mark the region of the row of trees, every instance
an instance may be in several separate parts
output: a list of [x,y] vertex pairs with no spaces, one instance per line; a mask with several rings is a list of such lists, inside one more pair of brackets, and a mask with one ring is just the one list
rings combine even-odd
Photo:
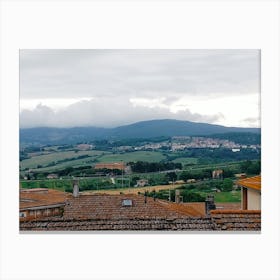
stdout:
[[[205,200],[205,196],[198,193],[187,190],[181,190],[180,195],[181,197],[182,195],[183,202],[204,202]],[[171,190],[169,191],[165,190],[161,190],[157,192],[150,191],[152,192],[146,192],[147,196],[167,200],[171,199],[171,201],[175,201],[175,190]]]
[[130,162],[127,164],[131,166],[132,173],[133,172],[138,173],[155,172],[169,170],[177,169],[181,169],[182,168],[182,164],[181,163],[167,162],[152,162],[139,161],[135,162]]

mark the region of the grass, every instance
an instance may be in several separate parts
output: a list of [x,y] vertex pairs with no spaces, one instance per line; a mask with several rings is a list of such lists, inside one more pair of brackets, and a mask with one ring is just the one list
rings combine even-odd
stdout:
[[197,164],[198,162],[198,158],[193,158],[179,157],[180,158],[176,158],[176,159],[172,161],[175,163],[182,163],[182,165],[193,164]]
[[[79,151],[77,152],[73,151],[69,151],[55,152],[45,155],[43,155],[35,156],[29,159],[26,159],[20,162],[21,166],[22,169],[29,168],[37,168],[38,165],[45,166],[53,162],[75,158],[79,156],[86,155],[93,156],[97,157],[107,153],[108,152],[93,150],[91,151]],[[85,160],[87,159],[82,159]]]
[[214,198],[215,202],[241,202],[241,192],[239,191],[235,191],[231,192],[226,192],[214,193]]
[[97,158],[96,156],[92,157],[89,157],[81,159],[74,160],[68,161],[61,163],[55,164],[57,165],[47,167],[37,168],[36,169],[37,172],[50,172],[59,170],[63,169],[67,167],[76,167],[88,165],[93,165]]

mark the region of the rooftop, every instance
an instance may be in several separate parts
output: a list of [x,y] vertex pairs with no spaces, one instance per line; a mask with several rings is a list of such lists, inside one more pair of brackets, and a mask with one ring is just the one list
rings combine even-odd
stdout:
[[257,231],[261,230],[261,211],[259,210],[212,210],[211,213],[211,218],[213,223],[216,230],[242,231],[246,230]]
[[70,195],[69,194],[57,190],[41,188],[38,188],[34,189],[20,189],[20,210],[27,209],[34,207],[47,206],[66,203],[65,202],[66,198]]
[[[147,218],[174,218],[196,216],[202,216],[205,214],[198,211],[192,206],[182,205],[157,199],[155,200],[150,197],[145,197],[142,195],[129,194],[117,195],[96,194],[94,195],[81,195],[76,198],[68,198],[64,210],[64,219],[75,219],[79,220],[86,219],[108,219]],[[126,201],[132,201],[128,203],[123,203]]]
[[256,176],[252,177],[239,180],[237,182],[238,185],[241,186],[248,188],[254,189],[257,190],[261,190],[261,175]]
[[79,220],[67,219],[64,217],[51,217],[45,218],[39,221],[20,222],[20,231],[117,231],[147,231],[157,231],[161,230],[166,231],[252,231],[257,232],[261,230],[261,212],[256,210],[213,210],[210,217],[188,217],[182,218],[176,217],[162,218],[145,218],[137,217],[114,219],[85,219]]

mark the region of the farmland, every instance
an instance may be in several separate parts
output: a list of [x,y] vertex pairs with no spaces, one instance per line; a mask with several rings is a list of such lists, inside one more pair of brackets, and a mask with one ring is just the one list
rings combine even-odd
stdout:
[[[34,153],[28,153],[25,158],[21,159],[20,164],[20,170],[22,175],[30,169],[35,172],[53,172],[69,167],[73,168],[87,165],[91,166],[98,162],[118,162],[123,161],[127,163],[139,161],[148,162],[169,162],[180,163],[184,169],[193,168],[191,169],[200,168],[198,169],[219,166],[231,165],[235,162],[240,162],[240,160],[229,160],[221,158],[214,161],[211,157],[207,159],[199,156],[199,154],[196,150],[196,157],[191,156],[191,153],[182,152],[160,151],[140,151],[118,152],[110,150],[95,150],[81,151],[72,149],[72,150],[61,151],[55,146],[53,147],[46,147],[43,151]],[[259,154],[256,154],[255,159],[259,158]]]
[[87,158],[95,159],[106,154],[108,152],[92,150],[90,151],[64,151],[50,152],[49,154],[37,155],[25,160],[21,161],[21,168],[23,169],[30,168],[35,169],[33,168],[38,168],[38,166],[42,166],[43,167],[48,165],[52,163],[57,164],[59,164],[60,161],[64,161],[71,164],[80,164],[80,162],[74,162],[78,159],[76,158],[83,156],[87,156]]
[[[88,150],[81,150],[78,145],[70,145],[37,147],[31,146],[20,151],[20,183],[22,188],[49,188],[68,192],[72,192],[73,179],[79,179],[80,192],[117,194],[122,193],[146,193],[150,196],[156,195],[159,199],[174,199],[175,189],[179,189],[185,202],[204,201],[207,194],[213,194],[216,202],[240,202],[240,190],[233,188],[235,178],[233,174],[245,172],[249,175],[259,174],[260,170],[260,153],[256,150],[245,149],[239,153],[234,153],[229,149],[189,149],[172,151],[164,146],[153,149],[159,144],[148,143],[140,143],[139,150],[126,146],[116,146],[116,142],[100,141],[92,144]],[[122,161],[130,167],[130,171],[124,172],[117,170],[97,170],[93,168],[96,163],[109,163]],[[223,180],[212,180],[212,172],[216,169],[223,169]],[[138,186],[138,180],[146,180],[148,186]],[[190,178],[193,184],[187,183]]]

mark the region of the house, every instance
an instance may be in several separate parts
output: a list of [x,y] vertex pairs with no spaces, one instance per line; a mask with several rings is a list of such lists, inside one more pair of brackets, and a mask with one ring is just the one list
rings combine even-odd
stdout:
[[139,195],[113,195],[100,194],[96,195],[81,195],[77,197],[70,197],[66,200],[63,216],[59,217],[42,217],[41,220],[20,221],[20,231],[78,231],[148,231],[156,231],[160,230],[169,231],[257,231],[261,230],[261,213],[257,210],[212,210],[208,216],[205,215],[204,203],[177,203],[159,200]]
[[[212,210],[211,203],[214,200],[209,200],[204,203],[181,203],[171,202],[141,195],[129,194],[110,195],[106,194],[84,194],[79,192],[78,182],[74,180],[73,189],[73,193],[59,199],[55,199],[54,190],[37,189],[36,191],[28,190],[29,195],[27,199],[35,201],[22,201],[21,204],[28,203],[35,203],[37,198],[38,206],[44,209],[48,209],[52,206],[58,205],[60,200],[60,207],[64,210],[52,215],[41,214],[35,219],[20,219],[20,231],[82,231],[86,230],[97,231],[130,231],[134,230],[143,231],[153,231],[157,230],[172,231],[214,231],[218,230],[241,231],[247,230],[252,231],[259,231],[261,227],[261,213],[257,210]],[[33,212],[36,205],[21,205],[21,212],[29,206]],[[39,199],[43,194],[51,199],[44,199]],[[51,196],[47,195],[50,190],[54,194]],[[56,191],[58,196],[61,196],[61,192]],[[29,194],[34,192],[33,196]]]
[[76,146],[78,150],[84,151],[88,150],[92,150],[93,146],[94,145],[86,144],[79,144]]
[[212,173],[212,178],[215,179],[222,179],[223,177],[223,170],[219,169],[220,170],[213,170]]
[[19,210],[20,221],[24,221],[33,220],[39,219],[43,217],[57,216],[61,216],[64,208],[66,199],[68,195],[66,193],[56,190],[41,188],[36,188],[34,189],[20,189],[20,193]]
[[30,220],[20,220],[20,231],[67,231],[131,231],[135,230],[140,231],[156,231],[160,230],[169,231],[214,231],[218,230],[241,231],[259,231],[261,227],[261,218],[260,211],[254,210],[219,210],[216,212],[210,211],[210,215],[205,215],[205,207],[204,203],[175,203],[141,195],[127,194],[114,195],[102,194],[92,194],[88,195],[84,194],[75,195],[75,189],[72,196],[71,194],[64,202],[63,214],[52,216],[41,216],[36,219]]
[[240,179],[246,178],[247,176],[247,174],[245,173],[237,173],[239,174],[234,174],[235,178]]
[[47,179],[57,179],[58,177],[58,175],[56,174],[48,174],[47,177]]
[[261,177],[260,175],[258,176],[251,177],[249,178],[241,179],[236,182],[237,185],[241,187],[241,208],[244,210],[261,210]]
[[150,185],[149,184],[149,183],[147,179],[140,179],[139,181],[138,179],[135,186],[138,187],[142,187]]
[[187,181],[185,182],[190,183],[195,183],[196,181],[196,179],[187,179]]

